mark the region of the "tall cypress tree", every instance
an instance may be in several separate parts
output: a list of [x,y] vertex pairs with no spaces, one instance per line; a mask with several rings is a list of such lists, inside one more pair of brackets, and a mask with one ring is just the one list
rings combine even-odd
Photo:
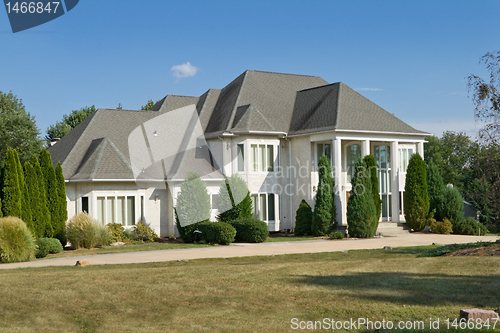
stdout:
[[332,213],[334,212],[333,208],[334,204],[334,181],[331,172],[330,160],[324,155],[319,159],[318,168],[319,179],[311,228],[312,233],[316,236],[321,236],[328,233],[331,225],[335,218]]
[[38,160],[35,154],[32,157],[32,162],[35,176],[35,180],[37,183],[38,188],[38,192],[40,199],[40,207],[39,205],[41,215],[40,217],[40,221],[44,226],[43,231],[44,229],[44,235],[41,237],[47,237],[51,238],[54,234],[53,228],[51,222],[51,217],[50,212],[48,208],[45,187],[45,182],[42,170]]
[[21,192],[19,184],[19,180],[17,167],[17,163],[15,157],[15,151],[11,149],[8,149],[6,155],[4,172],[2,193],[3,195],[3,205],[2,207],[4,216],[13,216],[21,218]]
[[382,204],[382,200],[380,199],[379,186],[377,171],[375,156],[371,155],[366,155],[363,160],[367,167],[370,174],[372,189],[373,200],[375,205],[376,211],[376,220],[379,221],[381,213]]
[[55,172],[56,174],[56,179],[58,199],[58,204],[59,212],[58,216],[59,220],[55,231],[55,236],[60,240],[62,244],[66,244],[66,239],[65,232],[66,222],[68,218],[67,209],[67,204],[65,188],[65,181],[60,161],[59,163],[58,161]]
[[218,221],[228,222],[240,219],[253,218],[252,207],[252,203],[246,182],[237,174],[233,175],[225,178],[225,180],[221,185],[219,191],[219,203],[218,208],[220,213],[217,217]]
[[42,149],[40,156],[40,165],[42,170],[44,181],[45,191],[47,202],[47,207],[49,211],[50,215],[52,228],[53,228],[54,236],[61,232],[60,227],[61,229],[59,214],[60,209],[59,206],[59,197],[57,191],[56,174],[52,162],[50,154],[46,149]]
[[442,215],[443,209],[443,197],[445,190],[445,186],[441,175],[438,166],[434,162],[432,158],[427,166],[427,178],[428,192],[430,207],[430,211],[435,210],[434,218],[438,221],[442,221],[445,216]]
[[24,166],[26,177],[26,184],[29,196],[29,200],[30,206],[32,213],[33,229],[36,236],[38,238],[44,237],[45,233],[46,216],[43,215],[40,193],[37,176],[35,170],[33,166],[30,162],[26,162]]
[[371,175],[364,161],[360,160],[355,164],[355,173],[351,180],[352,188],[347,207],[348,234],[353,237],[365,238],[372,237],[375,235],[378,225],[378,219],[376,216],[377,213],[373,198],[371,179]]
[[404,208],[406,223],[410,228],[416,231],[420,231],[424,228],[427,221],[427,216],[429,212],[429,200],[427,182],[426,167],[425,163],[418,153],[416,153],[410,158],[407,170],[405,186],[405,193]]
[[18,154],[15,151],[15,156],[17,168],[19,184],[20,189],[21,193],[21,218],[26,224],[28,228],[32,231],[34,231],[32,218],[32,214],[28,195],[28,191],[25,180],[24,173]]

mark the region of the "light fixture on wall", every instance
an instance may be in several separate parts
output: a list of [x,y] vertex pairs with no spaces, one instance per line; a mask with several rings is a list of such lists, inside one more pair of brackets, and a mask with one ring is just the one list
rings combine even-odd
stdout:
[[156,193],[154,198],[155,202],[157,201],[159,197],[158,194],[157,195]]

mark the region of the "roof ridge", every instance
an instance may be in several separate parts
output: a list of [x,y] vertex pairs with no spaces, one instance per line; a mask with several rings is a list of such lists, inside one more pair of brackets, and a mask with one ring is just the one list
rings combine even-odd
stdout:
[[116,146],[112,141],[106,138],[109,144],[116,152],[119,156],[122,161],[129,169],[133,174],[133,170],[130,164],[127,160],[125,156],[123,154]]
[[288,75],[293,76],[298,76],[311,77],[322,78],[319,76],[312,75],[298,74],[291,73],[275,72],[268,71],[256,70],[247,70],[244,72],[256,72],[272,74]]
[[339,120],[339,115],[341,112],[341,101],[342,89],[344,85],[343,82],[339,82],[338,94],[337,99],[337,107],[336,118],[334,121],[333,129],[337,129],[338,124]]
[[243,87],[247,78],[247,76],[248,70],[243,73],[243,75],[244,75],[240,86],[238,92],[237,97],[235,103],[231,112],[231,115],[226,126],[225,131],[227,131],[231,128],[230,127],[234,120],[238,106],[239,103],[238,103],[241,97],[241,92],[243,89]]
[[[74,145],[71,149],[70,151],[61,165],[61,168],[62,166],[64,171],[64,167],[66,164],[66,162],[71,160],[71,156],[75,151],[75,147],[80,143],[81,145],[80,139],[86,132],[97,115],[99,110],[101,110],[102,109],[98,109],[88,117],[92,117],[85,127],[85,128],[80,134]],[[68,174],[68,178],[71,178],[74,174],[70,177]],[[76,170],[75,173],[76,175]]]
[[304,92],[316,89],[326,88],[324,87],[333,86],[342,83],[340,80],[339,82],[329,83],[329,84],[313,87],[308,88],[297,91],[298,92]]

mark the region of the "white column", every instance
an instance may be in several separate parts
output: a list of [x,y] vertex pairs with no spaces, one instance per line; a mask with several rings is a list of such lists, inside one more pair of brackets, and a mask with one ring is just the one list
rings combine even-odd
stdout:
[[368,140],[364,140],[363,142],[362,140],[361,151],[361,157],[364,158],[365,156],[370,154],[370,141]]
[[400,222],[399,209],[399,158],[398,145],[398,141],[392,141],[391,144],[391,179],[392,185],[391,189],[392,193],[392,207],[390,208],[392,211],[392,222]]
[[420,142],[418,142],[417,147],[417,151],[419,155],[420,155],[423,160],[424,158],[424,142],[422,141]]
[[343,202],[345,201],[344,197],[344,193],[341,173],[342,169],[341,148],[341,140],[339,139],[332,140],[333,152],[333,169],[335,180],[335,202],[337,215],[336,220],[339,225],[346,225],[347,223],[344,205]]

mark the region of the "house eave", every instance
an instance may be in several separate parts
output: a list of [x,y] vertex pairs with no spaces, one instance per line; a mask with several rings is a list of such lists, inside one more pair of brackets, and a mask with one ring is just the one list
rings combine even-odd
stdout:
[[388,135],[392,135],[415,136],[419,136],[423,137],[432,136],[432,133],[416,133],[400,132],[380,131],[358,130],[333,129],[327,129],[329,130],[317,131],[309,131],[307,132],[288,135],[287,137],[296,137],[309,135],[329,133],[352,133],[367,134]]

